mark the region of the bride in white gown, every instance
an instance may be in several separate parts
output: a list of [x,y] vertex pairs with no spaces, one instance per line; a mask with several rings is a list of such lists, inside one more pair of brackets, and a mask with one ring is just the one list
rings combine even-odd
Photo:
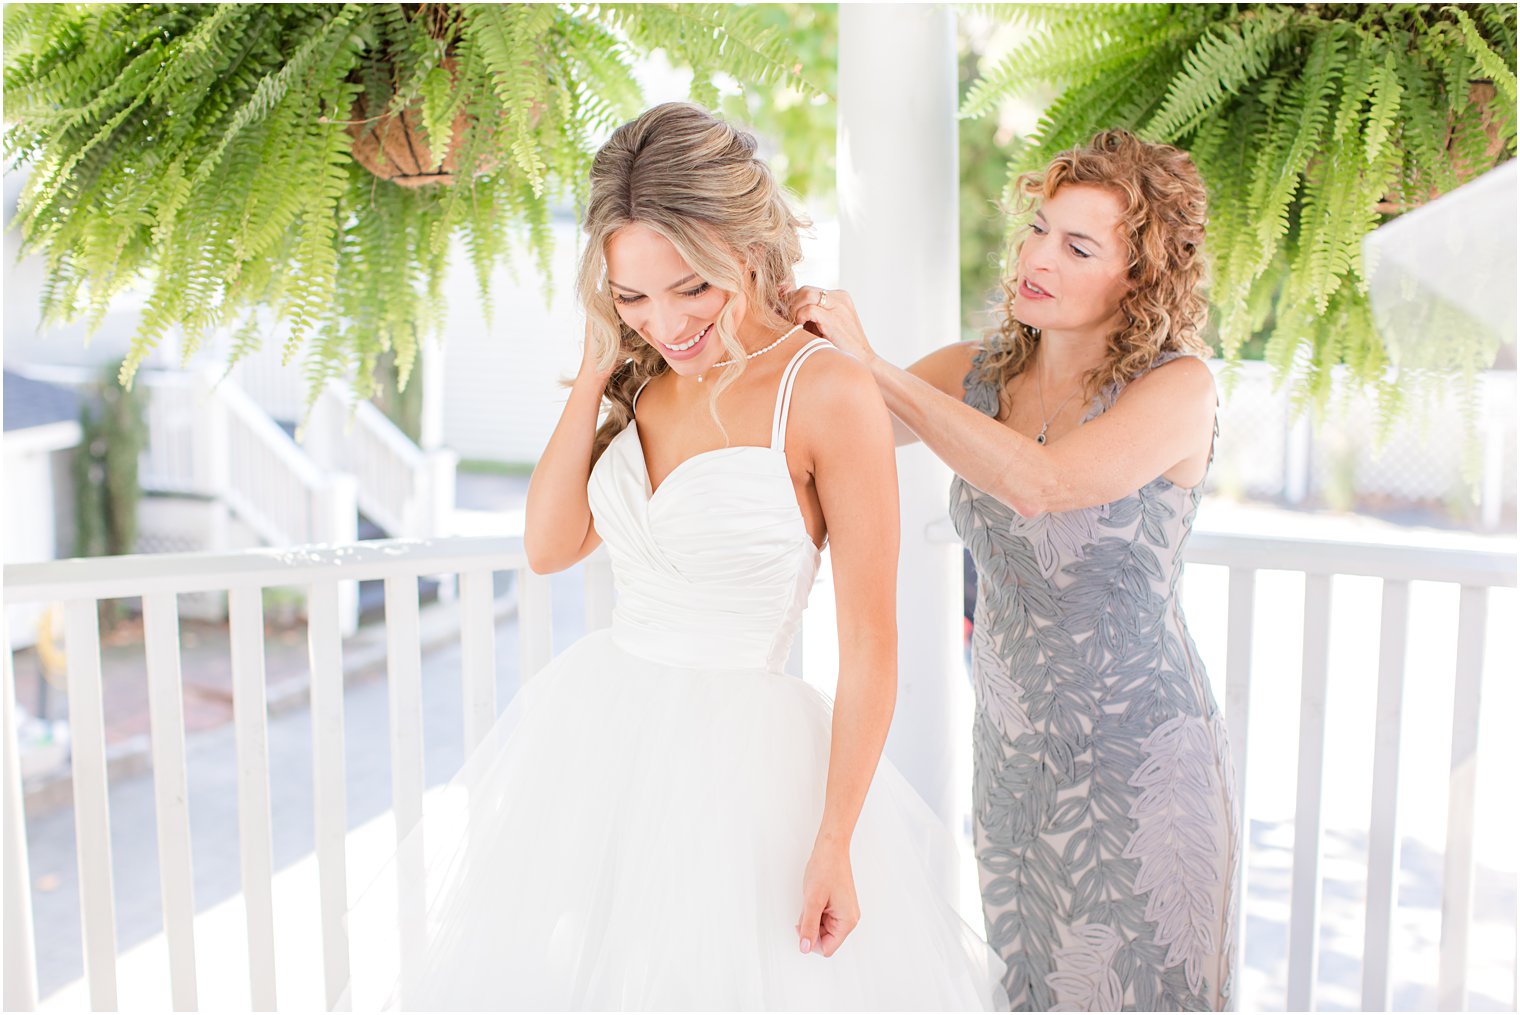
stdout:
[[[863,368],[784,319],[800,227],[755,151],[755,140],[690,105],[669,103],[619,128],[595,158],[578,292],[588,318],[586,352],[560,421],[531,481],[524,546],[536,572],[560,571],[607,542],[618,592],[612,628],[588,635],[527,682],[443,797],[455,821],[432,814],[397,854],[403,877],[390,870],[350,916],[356,956],[352,1002],[418,1009],[985,1009],[1002,1005],[997,958],[937,889],[933,854],[949,838],[903,778],[880,759],[896,692],[895,576],[898,516],[891,424],[874,383]],[[782,670],[828,538],[837,590],[840,645],[837,706]],[[370,934],[393,941],[389,953],[365,943]]]

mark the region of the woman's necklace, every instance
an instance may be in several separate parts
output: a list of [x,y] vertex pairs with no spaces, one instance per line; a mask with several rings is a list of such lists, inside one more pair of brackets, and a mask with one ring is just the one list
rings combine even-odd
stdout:
[[1083,389],[1081,384],[1066,397],[1058,406],[1054,413],[1046,413],[1039,367],[1035,369],[1037,387],[1043,420],[1041,430],[1035,438],[1038,444],[1043,445],[1047,443],[1047,431],[1054,418],[1075,395]]
[[[777,347],[798,331],[803,328],[804,324],[798,324],[792,328],[768,345],[754,352],[747,354],[745,360],[751,360]],[[714,364],[709,370],[732,365],[738,361],[732,360],[724,360]],[[705,382],[705,372],[697,375],[698,382]]]

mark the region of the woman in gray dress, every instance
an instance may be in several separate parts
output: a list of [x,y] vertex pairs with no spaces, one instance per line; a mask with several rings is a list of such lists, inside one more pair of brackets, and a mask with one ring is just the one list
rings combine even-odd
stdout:
[[982,342],[950,345],[903,370],[874,356],[847,292],[803,288],[792,296],[795,317],[868,364],[899,426],[899,443],[921,440],[954,469],[950,513],[978,568],[979,587],[973,636],[975,843],[989,939],[1008,964],[1005,983],[1014,1009],[1188,1010],[1224,1008],[1229,1003],[1239,829],[1223,719],[1183,619],[1178,588],[1183,553],[1212,455],[1217,401],[1202,339],[1206,191],[1187,153],[1116,130],[1104,132],[1018,182],[1031,221],[1022,230],[998,330]]

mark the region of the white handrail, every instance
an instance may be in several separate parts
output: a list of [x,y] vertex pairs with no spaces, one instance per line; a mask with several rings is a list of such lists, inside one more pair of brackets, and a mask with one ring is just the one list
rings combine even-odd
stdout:
[[245,587],[292,586],[327,580],[374,580],[405,574],[424,575],[483,570],[518,570],[528,566],[520,537],[463,536],[421,540],[404,539],[367,541],[334,546],[322,544],[287,548],[258,548],[230,553],[164,553],[6,564],[3,571],[7,602],[42,602],[86,596],[99,599],[141,595],[151,592],[188,592]]
[[319,501],[328,481],[322,471],[306,456],[284,430],[237,387],[223,383],[210,391],[211,411],[225,410],[225,423],[214,421],[222,427],[221,448],[212,448],[211,456],[224,470],[220,492],[263,538],[272,545],[304,544],[329,538],[323,530]]
[[1443,548],[1251,535],[1194,530],[1184,550],[1185,562],[1264,570],[1297,571],[1313,575],[1349,575],[1375,577],[1387,580],[1419,580],[1494,587],[1516,587],[1516,556],[1512,553],[1460,548]]

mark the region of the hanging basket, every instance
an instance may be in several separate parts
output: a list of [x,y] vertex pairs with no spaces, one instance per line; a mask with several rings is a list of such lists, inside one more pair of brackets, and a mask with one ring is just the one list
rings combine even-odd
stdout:
[[[1477,80],[1469,82],[1469,101],[1480,110],[1480,125],[1488,140],[1482,165],[1470,166],[1457,155],[1456,135],[1459,129],[1455,113],[1448,113],[1444,143],[1459,185],[1469,181],[1494,166],[1504,153],[1505,141],[1500,130],[1503,122],[1514,113],[1505,110],[1497,101],[1497,89],[1490,80]],[[1400,214],[1421,206],[1441,195],[1442,191],[1438,185],[1417,179],[1401,181],[1375,206],[1378,213],[1386,215]]]
[[[474,126],[472,118],[462,109],[452,123],[453,142],[441,161],[435,159],[422,126],[421,102],[412,103],[398,114],[385,113],[372,120],[365,99],[362,94],[353,105],[347,129],[352,139],[351,149],[356,160],[377,177],[410,188],[455,183],[462,140]],[[495,151],[486,151],[477,160],[473,170],[476,176],[487,174],[498,166],[499,158]],[[452,57],[442,61],[441,66],[455,77],[455,66]]]

